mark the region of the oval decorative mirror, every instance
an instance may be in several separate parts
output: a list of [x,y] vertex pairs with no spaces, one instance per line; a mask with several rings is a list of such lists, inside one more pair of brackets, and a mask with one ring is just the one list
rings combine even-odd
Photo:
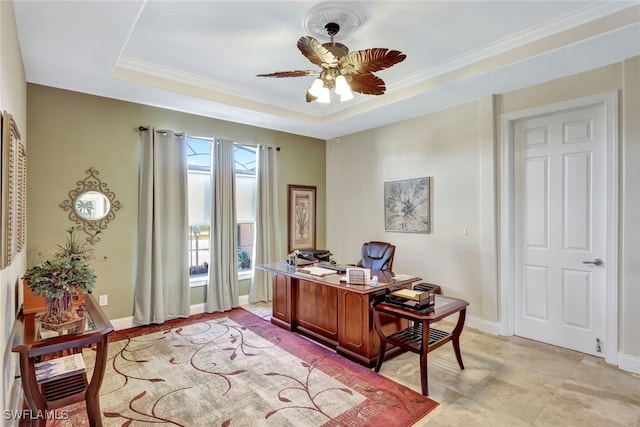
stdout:
[[77,224],[75,228],[83,231],[88,234],[87,241],[93,245],[101,239],[97,235],[107,228],[108,223],[115,218],[115,212],[121,208],[120,202],[115,199],[115,194],[98,178],[99,172],[92,167],[85,171],[89,175],[84,179],[76,183],[77,187],[69,192],[69,199],[63,201],[60,205],[65,211],[69,211],[69,218]]
[[76,214],[85,219],[86,220],[98,220],[104,218],[109,213],[110,207],[110,200],[103,194],[96,191],[88,191],[81,194],[76,198],[75,207]]

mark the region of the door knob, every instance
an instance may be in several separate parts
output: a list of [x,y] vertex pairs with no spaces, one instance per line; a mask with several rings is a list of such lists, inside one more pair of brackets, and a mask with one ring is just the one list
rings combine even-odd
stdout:
[[600,259],[599,258],[595,258],[593,261],[583,261],[583,264],[593,264],[599,266],[603,264],[603,261]]

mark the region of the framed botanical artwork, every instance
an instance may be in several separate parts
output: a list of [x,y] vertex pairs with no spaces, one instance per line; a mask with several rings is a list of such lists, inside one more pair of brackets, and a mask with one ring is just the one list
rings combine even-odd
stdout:
[[315,249],[316,239],[316,186],[288,185],[288,253],[298,249]]
[[384,182],[384,191],[385,230],[395,232],[420,233],[430,233],[431,224],[430,213],[430,177],[419,178]]

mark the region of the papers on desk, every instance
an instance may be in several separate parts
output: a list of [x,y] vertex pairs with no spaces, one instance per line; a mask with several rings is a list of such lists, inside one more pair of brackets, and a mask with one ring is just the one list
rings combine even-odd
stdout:
[[415,277],[414,275],[402,274],[396,274],[393,276],[393,280],[396,281],[402,281],[411,279]]
[[74,375],[82,373],[85,371],[85,364],[81,353],[76,353],[68,356],[56,358],[35,364],[36,381],[40,384],[68,377]]
[[336,274],[336,271],[329,269],[324,268],[315,266],[308,266],[310,267],[297,268],[297,270],[296,271],[304,274],[308,274],[316,276],[325,276],[333,274]]

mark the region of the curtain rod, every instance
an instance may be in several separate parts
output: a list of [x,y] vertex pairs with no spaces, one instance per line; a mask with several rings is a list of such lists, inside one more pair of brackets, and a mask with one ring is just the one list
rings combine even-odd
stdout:
[[[245,144],[235,143],[236,145],[250,147],[257,148],[257,145]],[[138,131],[147,131],[150,129],[146,127],[141,125],[138,127]],[[166,131],[160,130],[156,130],[156,132],[161,133],[166,133]],[[276,151],[281,151],[281,147],[277,146],[276,148],[275,146]],[[268,146],[270,147],[266,147],[267,149],[271,149],[275,147]],[[183,135],[181,134],[175,134],[178,135]]]
[[[150,129],[142,125],[138,127],[138,131],[144,131],[146,132]],[[158,129],[154,131],[157,133],[160,133],[164,135],[168,134],[166,130]],[[185,135],[182,133],[174,133],[174,135],[179,137],[183,137]]]
[[[257,145],[235,143],[235,145],[246,147],[257,148]],[[275,148],[276,151],[281,151],[281,147],[277,146],[278,147],[273,147],[269,146],[267,147],[261,146],[264,148],[271,149]]]

